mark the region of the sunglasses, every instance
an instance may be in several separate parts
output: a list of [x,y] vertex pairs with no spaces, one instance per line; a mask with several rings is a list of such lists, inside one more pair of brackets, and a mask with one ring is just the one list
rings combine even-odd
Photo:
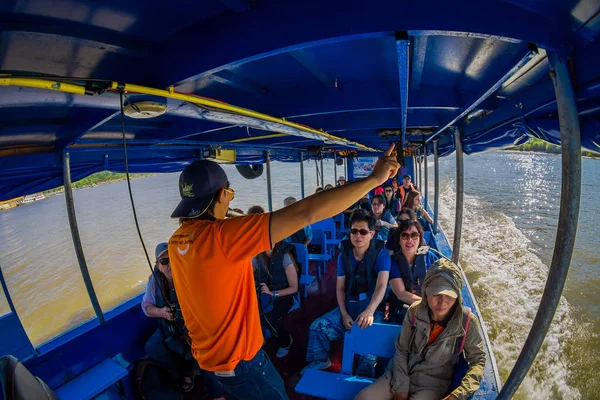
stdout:
[[225,188],[227,189],[222,189],[227,192],[231,195],[231,197],[230,201],[233,201],[235,197],[235,190],[231,188]]
[[368,235],[371,231],[366,229],[351,229],[350,232],[351,234],[356,235],[360,233],[360,235],[364,236]]
[[420,238],[420,234],[415,232],[415,233],[410,234],[405,232],[402,232],[400,236],[402,240],[416,239]]
[[167,257],[159,259],[158,258],[158,262],[162,265],[168,265],[170,263],[170,259]]
[[377,202],[373,202],[372,205],[374,207],[378,206],[382,206],[384,204]]
[[392,190],[388,190],[390,189],[384,191],[387,193],[391,193],[394,191]]

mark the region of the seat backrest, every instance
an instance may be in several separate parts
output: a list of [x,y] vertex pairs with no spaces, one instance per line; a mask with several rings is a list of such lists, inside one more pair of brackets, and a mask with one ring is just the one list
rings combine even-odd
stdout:
[[341,373],[351,375],[354,358],[354,355],[363,355],[372,354],[379,357],[386,358],[393,358],[395,351],[395,343],[398,336],[400,335],[402,327],[397,325],[375,323],[369,327],[362,329],[355,323],[350,332],[345,333]]
[[326,233],[329,237],[331,239],[335,239],[336,232],[336,228],[334,220],[332,218],[328,218],[321,221],[315,223],[311,225],[312,230],[313,229],[319,229]]
[[0,358],[0,384],[4,400],[29,400],[34,399],[55,400],[59,400],[58,396],[40,379],[33,376],[14,356],[7,355]]
[[296,261],[298,265],[301,275],[308,275],[309,267],[308,255],[308,251],[306,247],[302,244],[298,243],[293,243],[296,250]]

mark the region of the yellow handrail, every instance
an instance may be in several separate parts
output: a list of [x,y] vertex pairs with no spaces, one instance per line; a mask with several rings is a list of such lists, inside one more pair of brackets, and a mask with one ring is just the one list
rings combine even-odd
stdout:
[[[127,92],[132,92],[149,95],[164,97],[187,102],[219,111],[240,115],[287,126],[298,130],[316,135],[326,141],[332,141],[344,143],[346,145],[368,151],[380,151],[356,142],[350,141],[304,125],[288,121],[283,118],[278,118],[265,114],[202,97],[181,93],[175,92],[172,87],[167,90],[153,88],[132,84],[120,84],[114,81],[110,83],[110,88],[114,90],[121,89]],[[17,86],[28,87],[51,90],[81,95],[85,95],[85,86],[39,78],[19,78],[7,76],[0,76],[0,86]]]

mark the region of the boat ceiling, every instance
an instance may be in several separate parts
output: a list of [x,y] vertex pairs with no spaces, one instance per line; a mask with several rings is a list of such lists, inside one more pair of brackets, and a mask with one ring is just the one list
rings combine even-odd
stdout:
[[362,1],[205,0],[197,2],[178,0],[107,0],[13,0],[0,3],[0,150],[0,201],[62,184],[62,154],[69,151],[74,180],[104,169],[123,171],[123,154],[119,94],[114,90],[88,96],[8,84],[12,77],[31,77],[98,87],[105,81],[140,85],[200,96],[304,125],[341,139],[320,140],[317,134],[303,135],[297,131],[284,131],[227,112],[208,118],[204,108],[177,99],[127,92],[124,101],[128,103],[150,100],[167,104],[167,113],[153,119],[124,119],[131,171],[179,171],[206,148],[236,148],[238,163],[264,162],[267,149],[273,160],[298,161],[301,150],[307,157],[339,151],[382,150],[404,133],[409,146],[422,146],[425,140],[429,155],[437,139],[441,156],[453,153],[453,128],[461,127],[463,146],[467,154],[522,144],[532,136],[560,145],[554,90],[546,52],[554,52],[569,59],[570,70],[576,89],[584,150],[600,151],[599,107],[600,103],[600,0],[512,1],[381,1],[373,3]]

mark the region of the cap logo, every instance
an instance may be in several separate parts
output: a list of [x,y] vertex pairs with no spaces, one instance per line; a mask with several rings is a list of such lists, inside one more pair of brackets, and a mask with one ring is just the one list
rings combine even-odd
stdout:
[[194,198],[195,196],[193,188],[193,184],[190,184],[182,183],[181,190],[182,188],[182,195],[183,197],[187,197]]

